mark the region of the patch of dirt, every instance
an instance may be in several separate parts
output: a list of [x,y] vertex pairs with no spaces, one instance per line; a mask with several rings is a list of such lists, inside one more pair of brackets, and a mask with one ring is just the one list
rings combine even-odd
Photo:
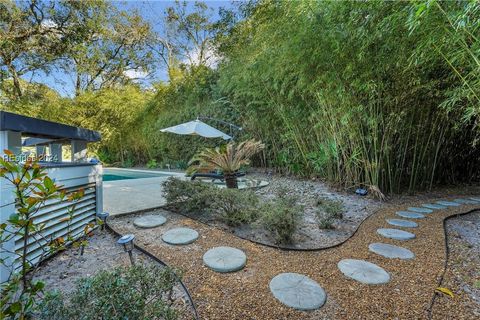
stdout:
[[446,222],[446,227],[448,239],[449,257],[447,268],[441,286],[450,289],[455,294],[454,298],[441,294],[437,294],[434,305],[432,315],[432,319],[443,319],[448,318],[448,315],[453,313],[462,315],[466,318],[475,318],[480,319],[480,210],[470,214],[450,219]]
[[[43,262],[39,267],[35,276],[36,279],[44,281],[46,290],[50,291],[57,290],[66,295],[73,292],[75,288],[76,281],[81,278],[93,276],[98,272],[102,270],[108,270],[118,266],[130,266],[130,261],[128,255],[121,246],[116,243],[118,239],[111,233],[107,231],[96,230],[91,238],[89,238],[89,243],[84,252],[83,256],[80,256],[80,252],[78,248],[69,248],[62,252]],[[179,284],[174,287],[174,308],[180,312],[180,319],[192,319],[194,313],[186,293]],[[136,263],[152,264],[157,262],[134,248],[133,255]]]

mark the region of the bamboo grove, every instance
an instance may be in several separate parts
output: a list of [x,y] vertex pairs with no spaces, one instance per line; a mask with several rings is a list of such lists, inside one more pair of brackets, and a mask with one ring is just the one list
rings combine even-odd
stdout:
[[[173,63],[168,66],[170,81],[156,84],[155,90],[146,92],[134,84],[128,83],[83,93],[75,97],[52,103],[46,98],[29,100],[30,105],[42,104],[44,114],[50,104],[70,110],[62,120],[102,131],[106,139],[92,151],[108,163],[141,164],[153,159],[160,163],[185,163],[202,147],[214,145],[219,142],[162,134],[158,129],[203,115],[230,121],[245,128],[238,140],[254,138],[265,143],[263,154],[255,159],[255,165],[268,167],[284,173],[308,177],[315,176],[342,187],[377,186],[384,194],[429,189],[435,186],[478,181],[480,170],[478,141],[480,130],[480,4],[475,1],[350,2],[344,1],[265,1],[243,3],[233,11],[222,11],[218,20],[200,26],[213,34],[210,43],[219,62],[214,66]],[[4,109],[22,110],[17,102],[4,102]]]

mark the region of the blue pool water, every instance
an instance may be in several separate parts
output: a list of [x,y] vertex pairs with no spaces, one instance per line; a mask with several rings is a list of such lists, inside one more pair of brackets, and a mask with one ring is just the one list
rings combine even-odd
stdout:
[[103,173],[103,181],[110,181],[123,180],[132,179],[147,178],[162,177],[169,176],[169,174],[162,173],[158,172],[147,172],[132,170],[128,170],[114,169],[104,168]]

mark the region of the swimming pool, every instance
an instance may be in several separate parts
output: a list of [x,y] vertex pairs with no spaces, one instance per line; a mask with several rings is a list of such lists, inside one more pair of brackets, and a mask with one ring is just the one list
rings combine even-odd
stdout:
[[107,168],[103,168],[103,181],[112,181],[121,180],[134,179],[147,178],[164,177],[171,175],[167,173],[157,172],[150,172],[135,170],[119,169]]

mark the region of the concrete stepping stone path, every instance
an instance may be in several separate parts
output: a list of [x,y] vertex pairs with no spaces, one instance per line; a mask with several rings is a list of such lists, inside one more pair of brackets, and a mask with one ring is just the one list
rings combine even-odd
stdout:
[[390,281],[390,275],[382,268],[374,264],[367,261],[362,260],[350,259],[345,259],[340,261],[337,265],[341,272],[346,276],[350,278],[365,284],[382,284],[386,283]]
[[397,219],[388,219],[385,221],[391,225],[408,228],[414,228],[418,227],[418,224],[415,222],[407,220]]
[[229,247],[216,247],[209,250],[204,254],[203,259],[204,264],[208,267],[215,271],[223,273],[230,272],[241,270],[246,264],[246,257],[245,253],[241,250],[235,248]]
[[292,308],[300,310],[312,310],[320,308],[326,302],[326,294],[323,288],[315,281],[304,275],[296,273],[281,273],[273,278],[270,282],[269,286],[272,293],[275,297],[277,299],[284,304]]
[[432,213],[433,211],[432,209],[426,208],[414,207],[410,207],[406,210],[418,213]]
[[416,213],[407,211],[399,211],[395,213],[397,214],[397,215],[405,218],[416,219],[421,219],[425,218],[425,215],[420,213]]
[[379,243],[373,243],[369,245],[369,249],[370,251],[385,257],[387,258],[396,259],[394,258],[401,259],[413,259],[415,256],[411,250],[401,247],[389,244]]
[[192,229],[188,228],[175,228],[169,230],[163,234],[162,239],[165,242],[169,244],[178,245],[183,245],[190,244],[197,240],[199,235],[198,232]]
[[449,201],[438,201],[435,203],[442,205],[451,207],[450,206],[456,207],[462,205],[460,204],[455,202]]
[[438,210],[445,209],[447,208],[447,206],[436,204],[422,204],[422,206],[426,208]]
[[478,204],[478,202],[473,200],[467,199],[455,199],[452,201],[462,204]]
[[410,240],[415,238],[415,234],[405,231],[397,229],[383,228],[377,229],[377,233],[387,238],[393,239],[396,240],[402,240],[402,241],[406,240]]
[[162,225],[166,222],[166,218],[164,216],[160,215],[146,215],[148,216],[143,216],[135,219],[133,223],[136,227],[143,228],[152,228],[157,227]]

